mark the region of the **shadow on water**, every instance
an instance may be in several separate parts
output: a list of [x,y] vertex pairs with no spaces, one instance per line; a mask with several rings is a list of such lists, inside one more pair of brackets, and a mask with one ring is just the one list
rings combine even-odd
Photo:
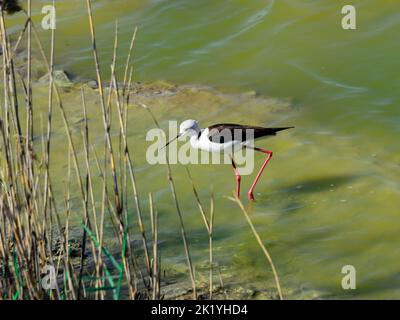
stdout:
[[339,186],[347,184],[359,178],[362,175],[354,175],[351,174],[347,175],[342,175],[328,176],[319,178],[315,178],[301,181],[291,185],[285,186],[281,189],[284,192],[309,193],[313,193],[326,191]]

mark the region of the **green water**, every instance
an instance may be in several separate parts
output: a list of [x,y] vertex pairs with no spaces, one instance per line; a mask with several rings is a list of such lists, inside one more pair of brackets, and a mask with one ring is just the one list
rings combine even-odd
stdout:
[[[249,210],[256,226],[272,255],[287,295],[291,298],[400,298],[400,256],[398,252],[400,216],[400,149],[399,145],[400,123],[400,41],[400,3],[396,0],[375,0],[351,1],[357,10],[357,30],[342,30],[340,9],[349,1],[312,0],[240,1],[145,1],[102,0],[94,2],[94,13],[101,59],[106,76],[111,59],[115,20],[119,18],[121,67],[129,46],[130,36],[135,25],[139,27],[135,55],[136,80],[164,79],[172,82],[206,84],[231,92],[255,90],[258,94],[291,99],[294,107],[291,111],[269,114],[262,108],[238,108],[232,115],[227,107],[219,110],[189,104],[160,113],[160,121],[167,128],[167,120],[198,119],[204,126],[219,121],[275,125],[296,125],[295,130],[256,144],[274,150],[274,156],[256,190],[257,201]],[[230,166],[190,166],[204,202],[208,199],[212,183],[216,195],[215,260],[222,265],[228,285],[273,290],[272,274],[243,217],[235,204],[226,198],[235,186]],[[161,223],[160,238],[163,242],[160,249],[164,260],[171,264],[184,265],[185,259],[181,245],[178,224],[163,168],[146,164],[142,148],[146,147],[144,131],[153,127],[146,113],[130,114],[129,132],[135,156],[141,193],[154,192]],[[84,1],[57,1],[58,13],[56,62],[60,68],[65,68],[81,78],[95,78],[89,42],[89,32]],[[173,166],[195,265],[205,265],[207,258],[207,236],[199,213],[193,201],[184,168]],[[341,267],[348,264],[353,265],[357,272],[357,290],[341,289]],[[244,177],[244,192],[250,186],[251,178]],[[17,25],[22,19],[15,16],[10,23]],[[41,31],[42,39],[49,38],[49,32]],[[263,158],[259,156],[256,165],[261,166]],[[36,9],[36,20],[41,17]]]

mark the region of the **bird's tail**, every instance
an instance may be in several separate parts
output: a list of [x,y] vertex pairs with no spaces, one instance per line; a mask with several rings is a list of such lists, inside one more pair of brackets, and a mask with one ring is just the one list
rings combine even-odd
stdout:
[[266,130],[268,130],[270,135],[276,135],[277,132],[289,129],[294,128],[294,126],[289,126],[291,127],[282,127],[270,128],[266,128]]

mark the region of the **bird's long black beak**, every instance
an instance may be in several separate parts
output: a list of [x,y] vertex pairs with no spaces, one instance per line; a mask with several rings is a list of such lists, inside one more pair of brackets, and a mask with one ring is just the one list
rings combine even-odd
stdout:
[[171,139],[170,141],[166,143],[167,144],[160,149],[160,150],[165,148],[166,147],[175,140],[179,138],[182,134],[178,134],[175,138]]

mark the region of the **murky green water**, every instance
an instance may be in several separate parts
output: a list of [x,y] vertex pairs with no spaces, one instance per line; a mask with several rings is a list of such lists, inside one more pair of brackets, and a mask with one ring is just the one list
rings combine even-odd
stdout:
[[[400,256],[398,249],[400,238],[400,145],[400,89],[400,2],[375,0],[351,1],[357,8],[357,30],[346,31],[341,28],[341,7],[349,1],[312,0],[240,1],[159,1],[105,0],[94,2],[98,41],[105,73],[111,60],[115,19],[119,19],[121,38],[120,54],[122,67],[134,25],[139,27],[135,55],[137,80],[163,79],[179,83],[197,83],[215,86],[231,92],[256,90],[258,94],[291,99],[294,107],[291,111],[268,114],[262,107],[236,108],[232,115],[229,107],[215,109],[193,103],[166,111],[159,107],[161,123],[167,128],[167,120],[198,119],[204,126],[220,121],[274,125],[295,125],[296,129],[256,144],[274,150],[274,157],[256,191],[257,202],[249,209],[258,230],[272,254],[283,285],[291,298],[331,297],[342,298],[400,298]],[[206,202],[212,184],[216,194],[215,260],[222,265],[229,285],[263,288],[273,288],[272,275],[241,213],[235,204],[226,198],[235,186],[230,166],[191,166],[191,170],[202,197]],[[184,265],[185,260],[181,246],[178,225],[163,168],[151,166],[145,162],[143,149],[147,146],[144,131],[153,126],[145,112],[131,112],[129,130],[133,145],[141,194],[154,191],[161,222],[162,257],[166,262]],[[71,71],[81,78],[94,78],[94,69],[89,44],[89,32],[84,1],[59,1],[56,61],[60,67]],[[173,166],[195,263],[200,267],[207,259],[207,237],[183,168]],[[345,291],[341,287],[341,268],[349,263],[357,269],[357,289]],[[244,177],[244,192],[250,186],[251,178]],[[10,24],[22,21],[16,16]],[[44,31],[40,34],[45,38],[51,36]],[[263,158],[259,157],[256,165],[261,165]]]

